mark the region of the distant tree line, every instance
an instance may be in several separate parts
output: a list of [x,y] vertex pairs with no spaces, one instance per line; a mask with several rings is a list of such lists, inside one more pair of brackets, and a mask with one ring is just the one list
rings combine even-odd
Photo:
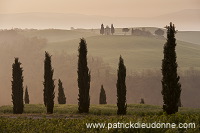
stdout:
[[155,35],[162,36],[164,35],[164,31],[163,30],[159,28],[159,30],[158,28],[155,32],[154,31]]
[[[181,105],[181,85],[179,81],[180,78],[177,73],[177,69],[178,65],[176,61],[176,49],[175,51],[176,43],[175,34],[176,32],[175,27],[171,22],[170,25],[166,26],[167,32],[167,41],[164,46],[164,57],[162,61],[162,73],[163,77],[161,81],[162,85],[163,104],[163,111],[168,114],[172,114],[176,113]],[[79,52],[78,59],[78,68],[77,72],[78,76],[78,80],[77,78],[79,92],[78,97],[78,109],[79,113],[89,113],[90,103],[90,89],[91,73],[88,67],[87,60],[87,43],[83,37],[80,41],[78,51]],[[18,58],[16,58],[12,66],[12,91],[13,113],[16,114],[22,114],[24,110],[23,91],[23,70],[20,63]],[[53,114],[55,92],[54,89],[55,88],[53,76],[54,70],[51,64],[51,55],[47,52],[45,52],[44,69],[44,79],[43,86],[44,84],[43,94],[44,104],[46,107],[46,113]],[[123,59],[120,55],[117,73],[117,81],[116,85],[117,93],[117,108],[118,106],[117,113],[119,115],[125,115],[127,111],[126,94],[127,90],[126,89],[126,67]],[[66,99],[63,86],[61,81],[59,78],[58,83],[58,104],[66,104]],[[102,84],[99,99],[99,104],[107,104],[105,90]],[[25,95],[25,104],[29,104],[29,98],[28,89],[26,86]],[[141,99],[141,104],[144,104],[144,99]]]
[[107,25],[105,29],[103,24],[101,24],[100,33],[102,35],[108,35],[112,34],[112,36],[115,32],[115,29],[113,25],[114,24],[111,24],[111,28]]
[[138,29],[133,29],[132,27],[131,34],[131,35],[142,36],[146,36],[149,37],[154,35],[149,31],[146,31],[145,28],[142,28],[142,30]]

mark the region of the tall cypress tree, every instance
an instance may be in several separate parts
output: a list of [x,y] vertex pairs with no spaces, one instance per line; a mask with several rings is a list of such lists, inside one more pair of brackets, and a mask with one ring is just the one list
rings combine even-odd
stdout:
[[180,103],[181,85],[179,82],[180,77],[178,76],[177,72],[177,68],[178,66],[176,60],[176,53],[175,49],[176,45],[176,41],[175,36],[176,32],[174,24],[170,23],[170,26],[166,26],[167,32],[167,41],[164,46],[164,58],[162,61],[162,73],[163,77],[161,83],[162,81],[162,88],[163,102],[164,102],[163,107],[163,111],[167,113],[168,114],[173,114],[177,112],[178,112],[178,107]]
[[107,104],[106,99],[106,95],[103,85],[101,85],[101,89],[100,93],[99,104]]
[[113,24],[111,24],[111,33],[112,35],[116,32],[115,31]]
[[29,100],[28,87],[26,85],[25,93],[25,97],[24,98],[25,104],[29,104],[30,101]]
[[44,84],[44,88],[43,92],[44,90],[43,96],[44,94],[44,103],[47,109],[47,113],[51,114],[53,113],[54,103],[54,99],[55,95],[54,90],[55,87],[53,78],[53,74],[54,70],[52,69],[51,62],[51,57],[48,52],[45,52],[44,68],[44,79],[43,86]]
[[16,114],[22,114],[24,109],[23,96],[23,74],[22,76],[23,72],[22,67],[20,66],[21,64],[18,59],[19,58],[15,58],[15,61],[12,66],[12,75],[13,81],[11,81],[12,83],[12,95],[13,109],[13,113]]
[[66,104],[66,98],[64,93],[64,89],[61,81],[59,78],[58,83],[58,103],[61,104]]
[[105,25],[101,24],[100,34],[102,34],[103,36],[104,32],[104,26]]
[[78,78],[78,86],[79,90],[78,107],[79,105],[78,109],[79,113],[87,113],[89,112],[90,100],[89,92],[90,88],[90,74],[89,69],[87,65],[87,45],[85,39],[82,38],[80,41],[79,46],[79,50],[78,48],[79,53],[78,58],[78,72],[77,70]]
[[119,115],[125,115],[126,113],[127,108],[126,99],[126,82],[125,84],[126,76],[126,68],[124,64],[124,61],[120,55],[119,61],[118,74],[117,85],[116,83],[117,91],[117,104],[118,108],[117,113]]

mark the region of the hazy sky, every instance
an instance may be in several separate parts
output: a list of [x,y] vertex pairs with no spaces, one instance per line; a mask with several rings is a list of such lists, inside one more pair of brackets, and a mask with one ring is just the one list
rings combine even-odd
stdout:
[[0,13],[13,13],[36,12],[44,12],[67,13],[74,13],[90,15],[97,15],[123,17],[151,17],[178,11],[185,9],[200,9],[200,0],[0,0]]

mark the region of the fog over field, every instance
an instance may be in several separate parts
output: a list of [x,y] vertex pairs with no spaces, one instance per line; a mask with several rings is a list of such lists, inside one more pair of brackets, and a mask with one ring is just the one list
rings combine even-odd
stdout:
[[[24,72],[24,86],[28,86],[31,103],[43,103],[43,80],[44,68],[43,64],[44,58],[44,51],[49,51],[52,56],[52,65],[54,69],[55,89],[56,94],[55,101],[57,104],[57,86],[59,77],[62,80],[67,100],[67,104],[76,104],[78,96],[77,75],[77,66],[78,44],[81,37],[85,37],[88,47],[88,56],[89,68],[91,71],[91,89],[90,93],[91,99],[91,104],[98,104],[101,83],[103,84],[108,96],[107,101],[110,104],[116,104],[116,83],[117,75],[116,75],[118,64],[119,55],[123,56],[127,70],[127,103],[139,103],[141,98],[144,98],[146,103],[151,104],[162,105],[161,84],[161,61],[163,57],[162,53],[165,40],[166,39],[162,38],[125,35],[101,36],[96,31],[86,30],[27,30],[21,30],[6,30],[0,32],[0,79],[0,105],[11,104],[11,95],[12,65],[14,61],[14,57],[19,57],[19,60],[22,64]],[[179,73],[181,77],[182,89],[182,105],[190,107],[199,107],[198,103],[200,94],[199,90],[200,68],[200,63],[198,62],[200,58],[200,45],[181,41],[177,41],[178,45],[177,52],[179,67]],[[148,28],[144,28],[153,32],[156,28]],[[119,28],[117,34],[123,34]]]
[[[200,99],[200,37],[200,4],[199,0],[170,0],[166,1],[154,0],[146,1],[132,0],[108,0],[97,1],[91,0],[67,0],[54,1],[44,0],[40,1],[28,0],[0,0],[0,105],[12,105],[11,96],[12,64],[17,56],[22,64],[24,80],[24,88],[27,84],[29,90],[30,102],[34,104],[43,103],[44,59],[45,50],[52,54],[52,65],[54,69],[55,89],[55,103],[57,103],[58,83],[58,79],[62,79],[67,101],[67,104],[77,104],[78,93],[77,76],[78,47],[81,38],[85,38],[87,43],[88,51],[88,62],[91,73],[91,87],[90,92],[91,100],[91,104],[98,104],[99,100],[100,87],[103,83],[107,96],[107,104],[116,104],[116,85],[119,56],[123,57],[127,70],[127,77],[126,81],[127,87],[127,103],[139,103],[141,98],[144,98],[146,104],[162,105],[163,103],[161,92],[162,87],[161,82],[162,77],[161,72],[161,65],[163,57],[163,46],[166,41],[166,30],[163,28],[171,22],[174,22],[177,32],[176,36],[177,42],[177,52],[178,72],[180,76],[180,81],[182,85],[182,93],[181,97],[183,106],[188,107],[200,107],[199,103]],[[114,25],[115,29],[114,35],[100,35],[100,29],[102,23],[104,27]],[[149,35],[131,35],[131,29],[140,31]],[[155,31],[159,29],[164,30],[164,36],[159,36],[155,35]],[[129,28],[128,32],[122,32],[123,28]]]
[[116,16],[118,17],[103,15],[104,16],[94,15],[89,15],[69,13],[47,13],[42,12],[20,13],[8,13],[0,14],[0,27],[5,29],[18,28],[27,28],[46,29],[50,28],[63,29],[70,29],[71,27],[78,28],[88,28],[92,29],[99,28],[99,25],[102,23],[109,25],[113,23],[118,27],[133,27],[131,26],[138,27],[140,26],[145,27],[160,27],[164,28],[165,25],[171,21],[175,23],[177,28],[178,29],[184,31],[196,31],[200,30],[199,24],[200,22],[200,9],[184,9],[186,10],[182,10],[175,12],[171,12],[167,14],[163,14],[158,16],[148,17],[130,17]]

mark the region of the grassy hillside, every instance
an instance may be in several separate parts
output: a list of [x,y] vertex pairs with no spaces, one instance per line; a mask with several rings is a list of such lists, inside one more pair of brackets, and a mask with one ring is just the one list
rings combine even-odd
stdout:
[[[24,35],[30,37],[36,36],[40,38],[45,38],[48,40],[48,44],[44,50],[50,51],[51,53],[58,52],[62,52],[64,51],[70,54],[77,54],[78,46],[80,38],[84,37],[88,44],[88,54],[94,56],[102,57],[106,63],[108,63],[115,69],[116,69],[118,62],[119,55],[122,55],[125,60],[125,64],[129,70],[155,69],[161,69],[161,61],[163,57],[163,46],[167,39],[153,37],[131,36],[130,35],[124,36],[120,28],[116,28],[116,35],[112,36],[105,36],[99,35],[99,29],[87,29],[65,30],[52,29],[42,30],[32,30],[20,31],[19,33]],[[200,46],[198,42],[200,41],[198,36],[200,32],[196,31],[186,32],[188,31],[179,31],[177,34],[177,57],[178,63],[180,68],[185,69],[191,67],[195,67],[200,68],[199,58],[200,60]],[[145,27],[145,29],[153,33],[158,28],[154,27]],[[142,29],[142,26],[137,28]]]
[[[126,65],[129,70],[150,69],[154,68],[159,69],[161,68],[161,61],[163,57],[163,46],[167,40],[153,37],[132,36],[116,35],[114,36],[99,36],[85,37],[88,45],[88,54],[94,56],[98,56],[103,58],[105,62],[109,63],[113,68],[117,68],[118,59],[121,54],[125,60]],[[178,63],[180,68],[200,67],[200,62],[199,64],[200,56],[200,45],[198,45],[181,41],[177,41],[177,57]],[[70,54],[74,53],[77,54],[78,46],[80,39],[73,39],[75,40],[62,41],[49,43],[45,49],[52,52],[58,52],[65,51]]]
[[176,37],[178,40],[182,40],[183,41],[192,43],[197,44],[199,44],[200,46],[200,31],[178,31]]

